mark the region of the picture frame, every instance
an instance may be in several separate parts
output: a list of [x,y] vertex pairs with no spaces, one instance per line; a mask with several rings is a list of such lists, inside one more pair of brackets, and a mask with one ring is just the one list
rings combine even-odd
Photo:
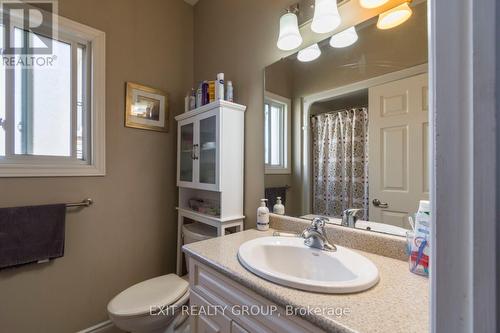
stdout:
[[168,97],[167,93],[161,90],[132,82],[127,82],[126,87],[125,127],[164,132],[168,132],[169,128],[169,112]]

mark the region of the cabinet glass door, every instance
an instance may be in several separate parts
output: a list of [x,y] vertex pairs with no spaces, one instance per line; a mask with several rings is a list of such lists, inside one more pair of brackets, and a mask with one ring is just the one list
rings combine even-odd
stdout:
[[194,153],[193,149],[194,131],[194,123],[190,123],[180,126],[180,170],[179,179],[180,181],[191,182],[193,181],[193,159]]
[[206,184],[216,184],[217,156],[217,116],[215,115],[200,120],[200,129],[199,164],[199,182]]

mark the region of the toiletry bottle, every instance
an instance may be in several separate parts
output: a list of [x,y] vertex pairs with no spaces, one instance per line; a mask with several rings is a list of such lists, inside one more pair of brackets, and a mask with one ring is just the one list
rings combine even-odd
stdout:
[[205,105],[209,103],[209,93],[208,89],[209,87],[208,81],[204,80],[202,84],[202,105]]
[[185,99],[184,103],[185,103],[184,108],[185,110],[183,111],[188,112],[190,109],[190,95],[191,94],[187,93]]
[[198,108],[202,106],[202,83],[201,81],[197,89],[196,94],[196,108]]
[[261,203],[259,208],[257,210],[257,229],[261,231],[265,231],[269,229],[269,210],[266,205],[267,199],[261,199]]
[[226,100],[230,102],[233,102],[233,88],[232,81],[228,81],[227,83]]
[[213,81],[208,81],[208,87],[209,103],[211,103],[215,101],[216,99],[216,81],[211,80]]
[[195,89],[192,89],[191,92],[191,94],[189,98],[189,110],[194,110],[196,107],[196,93]]
[[284,215],[285,213],[285,208],[283,204],[282,205],[281,197],[277,197],[276,199],[276,203],[273,207],[273,213],[275,214]]
[[414,273],[421,275],[428,276],[429,272],[430,241],[431,216],[430,207],[430,202],[422,199],[419,204],[419,208],[415,220],[415,228],[414,237],[411,248],[410,261],[410,270]]
[[220,100],[224,100],[224,73],[219,73],[217,74],[216,87],[216,99]]

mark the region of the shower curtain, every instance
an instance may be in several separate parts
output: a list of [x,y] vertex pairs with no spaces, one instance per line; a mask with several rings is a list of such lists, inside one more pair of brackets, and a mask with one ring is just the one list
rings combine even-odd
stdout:
[[364,214],[358,213],[358,217],[368,221],[368,110],[364,108],[356,108],[338,112],[322,114],[312,118],[313,146],[312,152],[313,156],[313,214],[335,217],[341,217],[343,210],[350,208],[358,208],[363,210]]

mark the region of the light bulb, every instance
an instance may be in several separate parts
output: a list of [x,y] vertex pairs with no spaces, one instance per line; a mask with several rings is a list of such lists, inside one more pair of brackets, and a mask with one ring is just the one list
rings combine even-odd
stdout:
[[360,0],[360,5],[365,8],[369,8],[369,9],[378,7],[383,5],[387,3],[390,0]]
[[334,47],[335,48],[341,48],[349,46],[353,44],[358,40],[358,36],[354,26],[349,28],[343,31],[332,36],[330,40],[330,46]]
[[393,28],[403,23],[411,17],[412,11],[407,2],[400,5],[380,14],[378,19],[377,26],[380,29],[384,30]]
[[327,33],[332,31],[340,25],[341,19],[339,14],[336,0],[315,0],[314,14],[313,19],[311,26],[312,31],[318,33]]
[[307,62],[312,61],[316,59],[321,55],[321,51],[317,43],[299,51],[297,57],[299,61],[303,62]]
[[289,12],[280,17],[280,28],[279,37],[277,43],[277,47],[282,50],[287,51],[292,50],[298,47],[302,44],[302,38],[299,31],[298,25],[298,21],[297,16],[293,13]]

